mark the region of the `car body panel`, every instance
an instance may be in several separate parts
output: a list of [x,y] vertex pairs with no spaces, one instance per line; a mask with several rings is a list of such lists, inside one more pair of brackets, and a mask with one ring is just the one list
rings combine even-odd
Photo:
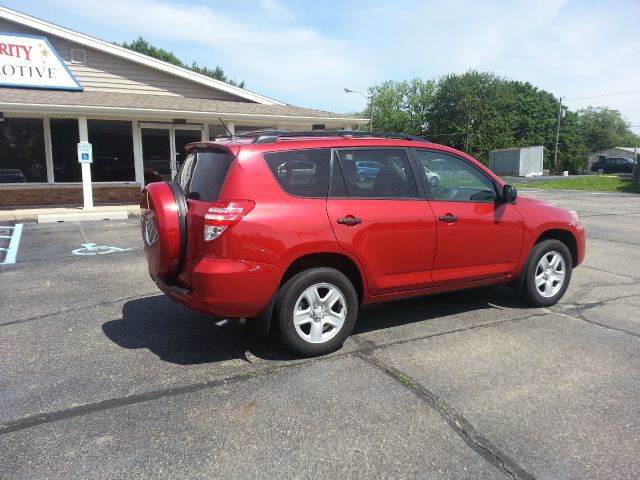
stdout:
[[511,204],[488,202],[461,202],[431,201],[431,206],[437,218],[449,215],[457,217],[457,221],[448,223],[443,221],[438,221],[437,237],[438,241],[435,260],[432,269],[434,285],[503,276],[512,274],[521,256],[523,233],[523,219],[517,208]]
[[[422,200],[336,199],[331,197],[327,201],[327,213],[339,245],[358,259],[368,274],[367,291],[372,295],[376,295],[404,290],[409,290],[426,287],[432,283],[431,270],[436,248],[436,227],[434,214],[426,201]],[[350,225],[337,223],[342,218],[358,218],[362,223]]]

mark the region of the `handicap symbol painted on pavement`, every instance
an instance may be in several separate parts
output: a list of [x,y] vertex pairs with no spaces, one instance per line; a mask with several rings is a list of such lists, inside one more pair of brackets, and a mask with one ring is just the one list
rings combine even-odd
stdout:
[[72,251],[72,254],[81,256],[100,255],[118,252],[122,252],[131,250],[131,248],[127,248],[125,249],[113,246],[99,246],[94,243],[84,243],[81,248],[76,249]]

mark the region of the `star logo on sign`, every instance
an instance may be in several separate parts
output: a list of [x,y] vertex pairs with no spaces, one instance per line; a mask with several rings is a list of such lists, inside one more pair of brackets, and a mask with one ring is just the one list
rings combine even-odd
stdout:
[[45,48],[41,50],[41,53],[42,57],[48,57],[48,55],[49,51]]

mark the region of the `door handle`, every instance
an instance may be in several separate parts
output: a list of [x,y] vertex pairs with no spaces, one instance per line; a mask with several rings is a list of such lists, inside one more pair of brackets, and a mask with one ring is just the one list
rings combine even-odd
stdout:
[[362,223],[362,220],[358,218],[351,217],[347,217],[345,218],[339,218],[337,221],[338,224],[354,225]]
[[443,222],[450,223],[451,223],[455,222],[459,220],[459,217],[454,216],[450,214],[445,214],[447,215],[441,216],[440,215],[439,220]]

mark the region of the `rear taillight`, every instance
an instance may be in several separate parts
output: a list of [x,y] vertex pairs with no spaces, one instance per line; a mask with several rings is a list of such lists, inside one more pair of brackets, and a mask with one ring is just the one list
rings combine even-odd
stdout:
[[204,240],[207,241],[215,240],[254,208],[255,202],[251,200],[222,200],[213,203],[206,212],[204,222]]

